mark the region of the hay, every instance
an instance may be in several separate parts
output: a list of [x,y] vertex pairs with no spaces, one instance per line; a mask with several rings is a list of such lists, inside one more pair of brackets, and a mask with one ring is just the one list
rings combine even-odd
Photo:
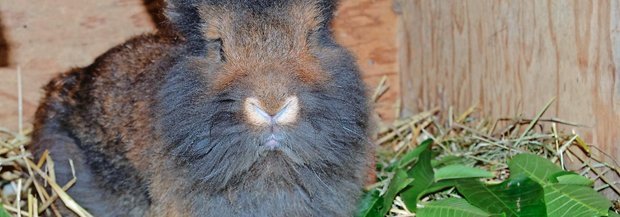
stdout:
[[27,147],[30,143],[32,129],[25,129],[23,122],[22,90],[21,67],[17,67],[18,101],[18,132],[13,132],[4,128],[0,128],[0,186],[2,187],[0,193],[1,204],[0,211],[0,217],[8,215],[29,217],[46,216],[61,216],[55,202],[59,199],[71,210],[81,217],[88,217],[92,216],[65,192],[77,181],[73,170],[73,179],[61,186],[55,179],[54,163],[51,157],[45,152],[35,164],[33,158]]
[[55,215],[53,216],[60,216],[58,209],[55,204],[56,200],[60,199],[66,206],[80,216],[86,217],[91,215],[77,204],[66,192],[77,180],[75,177],[67,183],[62,185],[56,182],[55,177],[53,160],[45,152],[37,163],[33,163],[32,154],[26,149],[30,142],[30,134],[31,130],[26,130],[21,134],[17,133],[13,133],[5,129],[0,129],[0,184],[2,184],[2,191],[0,195],[4,209],[12,215],[30,217]]
[[[438,162],[459,161],[459,163],[482,168],[495,173],[496,177],[486,181],[493,182],[500,182],[506,179],[509,175],[507,164],[508,159],[518,153],[535,153],[559,164],[562,168],[575,171],[596,181],[595,190],[605,194],[614,200],[616,212],[620,211],[620,185],[617,178],[620,174],[619,165],[612,157],[599,150],[594,146],[585,143],[583,139],[574,132],[566,133],[559,130],[560,126],[579,127],[579,125],[557,119],[545,119],[541,118],[553,101],[552,99],[532,120],[519,117],[513,118],[502,118],[495,120],[480,117],[480,111],[473,107],[458,115],[453,114],[452,109],[442,112],[436,109],[420,113],[414,116],[398,119],[391,123],[380,125],[377,142],[378,148],[378,165],[377,176],[384,179],[369,188],[383,189],[389,176],[389,172],[382,170],[382,165],[389,165],[397,160],[403,154],[413,149],[418,144],[427,139],[433,139],[435,146],[434,150],[438,155],[434,158]],[[401,199],[397,197],[388,216],[416,216],[406,209]],[[421,201],[430,201],[450,197],[460,197],[454,188],[427,196]],[[605,156],[609,161],[604,163]]]
[[[535,153],[558,163],[565,169],[569,164],[576,168],[578,173],[589,176],[597,181],[596,190],[606,193],[613,198],[620,198],[620,188],[618,182],[612,178],[620,175],[619,164],[610,157],[610,162],[604,162],[599,150],[595,155],[596,147],[586,144],[580,136],[574,133],[562,133],[557,126],[569,126],[578,127],[578,125],[558,119],[542,119],[541,117],[552,102],[551,100],[533,119],[519,118],[502,118],[494,120],[481,117],[480,111],[473,107],[458,115],[454,114],[452,109],[441,111],[437,108],[408,117],[403,117],[388,123],[384,122],[379,123],[377,136],[375,142],[378,146],[377,151],[377,177],[382,180],[367,188],[383,189],[389,173],[383,169],[382,165],[388,165],[426,139],[434,139],[438,162],[456,160],[453,156],[458,156],[465,164],[484,168],[495,173],[497,177],[490,181],[500,181],[508,177],[506,159],[515,154],[525,152]],[[92,216],[65,192],[77,181],[75,177],[67,183],[56,183],[53,160],[46,152],[38,161],[34,161],[27,147],[30,143],[31,130],[22,130],[22,123],[17,134],[0,127],[0,183],[2,187],[0,197],[4,210],[0,210],[0,217],[5,211],[14,216],[35,217],[45,215],[60,216],[56,202],[62,202],[79,216]],[[416,216],[405,208],[401,199],[397,197],[388,216]],[[442,192],[425,197],[421,201],[428,201],[457,195],[454,188]],[[371,96],[375,102],[388,90],[385,77]],[[620,211],[620,202],[615,200],[615,209]],[[21,90],[19,94],[21,100]]]

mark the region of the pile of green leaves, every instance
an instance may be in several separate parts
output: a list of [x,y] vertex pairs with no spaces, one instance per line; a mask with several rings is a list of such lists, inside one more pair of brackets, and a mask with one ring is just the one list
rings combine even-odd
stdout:
[[[382,169],[389,172],[390,176],[384,179],[383,189],[372,189],[366,193],[360,206],[359,217],[381,217],[386,215],[394,205],[397,196],[406,209],[421,217],[429,216],[433,217],[524,216],[548,217],[563,216],[620,216],[611,210],[611,202],[592,188],[594,182],[586,177],[562,169],[549,160],[534,154],[518,154],[512,157],[508,162],[509,177],[500,183],[488,183],[480,180],[495,178],[494,174],[485,170],[453,162],[459,162],[455,156],[443,156],[439,159],[434,159],[438,154],[433,152],[433,140],[429,140],[423,142],[416,148],[409,151],[398,160],[393,162],[387,167]],[[425,196],[446,192],[446,188],[456,193],[445,195],[445,197],[427,201],[420,201]]]

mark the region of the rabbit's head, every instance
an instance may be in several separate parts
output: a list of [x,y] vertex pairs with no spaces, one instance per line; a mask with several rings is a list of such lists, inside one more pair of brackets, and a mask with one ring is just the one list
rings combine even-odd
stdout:
[[361,182],[365,165],[366,141],[369,110],[363,84],[353,58],[348,52],[333,42],[327,25],[333,13],[334,1],[279,0],[210,1],[208,0],[170,1],[168,16],[187,39],[187,51],[167,77],[159,98],[160,131],[170,146],[165,148],[178,164],[191,172],[194,182],[216,189],[222,189],[251,180],[270,185],[288,185],[302,187],[309,191],[322,187],[324,179]]

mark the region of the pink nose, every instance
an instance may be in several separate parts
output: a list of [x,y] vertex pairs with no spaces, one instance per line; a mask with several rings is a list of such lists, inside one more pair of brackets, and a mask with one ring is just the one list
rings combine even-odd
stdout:
[[284,102],[280,108],[275,114],[269,114],[264,108],[263,104],[257,99],[253,97],[247,98],[244,103],[244,113],[246,118],[250,124],[257,126],[261,126],[284,125],[290,124],[296,122],[299,111],[299,104],[297,96],[289,96]]

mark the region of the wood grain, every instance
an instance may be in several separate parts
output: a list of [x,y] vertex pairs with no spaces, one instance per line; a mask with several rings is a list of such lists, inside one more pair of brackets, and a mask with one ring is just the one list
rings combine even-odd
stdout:
[[408,114],[436,106],[446,109],[453,105],[456,111],[463,111],[473,105],[479,105],[487,115],[498,117],[511,117],[520,113],[532,117],[552,98],[558,98],[546,116],[559,118],[586,125],[586,127],[574,129],[605,153],[618,160],[620,154],[620,0],[576,0],[572,1],[530,0],[489,1],[483,0],[453,1],[439,0],[400,0],[403,14],[398,26],[402,29],[399,34],[402,95]]
[[388,78],[387,83],[389,87],[388,91],[382,96],[376,104],[376,110],[381,118],[385,120],[392,120],[397,114],[397,108],[400,97],[400,84],[398,70],[396,35],[398,31],[396,25],[398,18],[397,14],[392,10],[393,5],[393,0],[343,0],[339,9],[336,14],[336,18],[333,24],[335,36],[338,41],[353,52],[363,73],[364,79],[369,87],[370,91],[374,91],[381,79],[385,76]]
[[[0,44],[7,44],[10,49],[7,53],[10,64],[0,65],[0,126],[14,130],[17,128],[17,88],[15,75],[17,66],[22,67],[24,90],[24,119],[26,124],[30,123],[42,92],[40,88],[53,76],[72,67],[84,66],[89,64],[101,53],[133,36],[155,30],[155,26],[148,11],[162,11],[157,8],[152,8],[150,3],[156,3],[160,0],[67,0],[49,1],[27,0],[0,0],[0,19],[2,27]],[[391,8],[391,0],[343,0],[334,25],[338,41],[350,48],[359,60],[360,66],[371,89],[375,87],[383,75],[389,76],[392,87],[379,104],[380,114],[388,118],[394,117],[394,104],[398,96],[398,81],[396,57],[396,17]]]
[[0,15],[4,26],[1,37],[5,39],[9,48],[9,64],[0,68],[0,127],[8,128],[14,130],[18,127],[16,70],[18,66],[22,68],[24,99],[24,121],[26,126],[30,123],[39,100],[42,95],[41,87],[53,76],[74,67],[87,65],[93,61],[95,57],[132,36],[153,30],[153,25],[150,17],[140,0],[112,0],[108,1],[84,0],[40,1],[34,0],[0,1]]

